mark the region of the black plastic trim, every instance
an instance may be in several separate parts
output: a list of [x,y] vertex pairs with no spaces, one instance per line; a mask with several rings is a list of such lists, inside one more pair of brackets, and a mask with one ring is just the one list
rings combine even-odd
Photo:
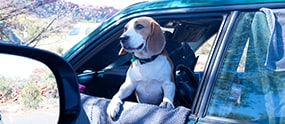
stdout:
[[71,66],[63,59],[59,56],[50,52],[34,48],[29,47],[12,45],[8,44],[4,44],[0,43],[0,53],[8,54],[26,57],[36,60],[37,60],[45,64],[50,68],[54,75],[55,76],[58,88],[60,101],[60,110],[58,123],[61,124],[65,124],[74,123],[79,115],[81,107],[80,97],[78,85],[78,80]]

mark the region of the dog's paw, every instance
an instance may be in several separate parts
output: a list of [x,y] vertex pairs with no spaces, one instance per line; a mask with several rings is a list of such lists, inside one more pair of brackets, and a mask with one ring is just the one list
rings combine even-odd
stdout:
[[109,117],[113,120],[118,116],[120,111],[120,107],[122,103],[122,101],[118,99],[112,99],[109,104],[107,108],[107,111],[106,111]]
[[175,108],[173,104],[170,100],[166,100],[164,99],[160,104],[159,106],[165,108],[171,109]]

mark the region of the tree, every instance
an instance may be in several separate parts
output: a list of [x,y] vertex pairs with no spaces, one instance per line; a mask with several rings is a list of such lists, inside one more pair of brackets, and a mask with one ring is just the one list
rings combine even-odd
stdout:
[[[16,29],[16,32],[23,38],[25,42],[24,44],[29,46],[36,47],[40,42],[43,44],[50,44],[54,43],[63,42],[64,37],[70,29],[71,25],[82,21],[87,22],[98,22],[103,21],[111,16],[119,10],[112,7],[105,7],[85,6],[81,6],[74,4],[70,2],[66,2],[59,0],[5,0],[0,5],[0,21],[3,21],[13,29]],[[46,39],[50,39],[54,39],[50,42],[47,42]]]

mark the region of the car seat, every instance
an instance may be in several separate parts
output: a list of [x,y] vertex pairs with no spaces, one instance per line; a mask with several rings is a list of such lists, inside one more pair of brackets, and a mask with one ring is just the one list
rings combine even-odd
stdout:
[[183,42],[178,42],[171,40],[172,38],[172,33],[165,30],[164,34],[166,39],[166,49],[169,53],[169,55],[173,62],[175,69],[174,71],[176,88],[175,102],[175,106],[177,106],[181,105],[186,107],[191,108],[193,102],[195,97],[198,86],[198,83],[196,78],[195,77],[193,72],[197,61],[198,57],[196,57],[194,52],[187,43]]

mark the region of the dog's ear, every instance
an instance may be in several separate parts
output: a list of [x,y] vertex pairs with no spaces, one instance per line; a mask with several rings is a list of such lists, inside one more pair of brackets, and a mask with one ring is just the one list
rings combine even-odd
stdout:
[[153,54],[153,55],[160,54],[164,48],[166,43],[166,41],[163,33],[158,23],[154,21],[151,21],[151,32],[147,39],[147,50]]
[[123,55],[127,53],[127,51],[123,48],[121,48],[118,54],[119,55]]

